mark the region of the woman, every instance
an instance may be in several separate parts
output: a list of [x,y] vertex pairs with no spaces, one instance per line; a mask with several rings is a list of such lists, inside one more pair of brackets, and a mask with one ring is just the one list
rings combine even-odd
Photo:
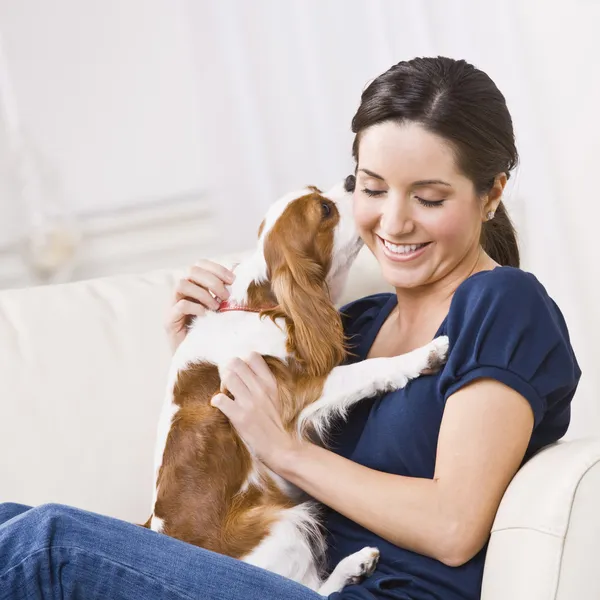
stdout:
[[[403,389],[358,404],[327,449],[294,440],[281,427],[273,378],[261,357],[232,363],[229,386],[236,402],[220,395],[214,400],[255,453],[272,469],[326,505],[330,564],[368,544],[382,550],[379,568],[369,579],[331,596],[337,599],[477,599],[480,593],[486,543],[503,492],[522,463],[538,450],[565,435],[570,420],[570,404],[580,376],[562,314],[533,275],[521,271],[515,234],[501,200],[505,184],[517,161],[512,124],[504,98],[489,77],[464,61],[441,58],[420,58],[397,64],[368,85],[352,124],[356,165],[355,218],[359,231],[396,293],[376,295],[356,301],[343,309],[345,329],[352,340],[355,360],[405,353],[443,334],[450,336],[449,360],[440,373],[419,378]],[[9,504],[0,507],[0,598],[156,599],[169,598],[318,600],[318,594],[275,575],[108,517],[57,505],[33,508]],[[215,263],[203,262],[178,286],[169,331],[174,348],[183,340],[187,315],[200,315],[215,304],[207,289],[223,299],[233,274]]]

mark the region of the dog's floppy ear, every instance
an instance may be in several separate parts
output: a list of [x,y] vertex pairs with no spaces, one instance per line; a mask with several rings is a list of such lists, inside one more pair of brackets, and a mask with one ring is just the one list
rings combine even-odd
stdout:
[[325,375],[342,362],[345,356],[344,334],[340,315],[330,299],[321,266],[307,256],[294,252],[294,256],[287,256],[272,274],[271,282],[272,288],[288,326],[288,350],[294,351],[311,376],[320,376]]

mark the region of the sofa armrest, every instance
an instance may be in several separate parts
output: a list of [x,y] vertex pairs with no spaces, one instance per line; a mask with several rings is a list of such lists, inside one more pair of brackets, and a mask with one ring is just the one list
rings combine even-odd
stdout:
[[589,438],[553,444],[540,452],[524,465],[510,484],[500,505],[493,527],[487,555],[483,579],[482,600],[563,600],[600,598],[600,509],[600,438]]

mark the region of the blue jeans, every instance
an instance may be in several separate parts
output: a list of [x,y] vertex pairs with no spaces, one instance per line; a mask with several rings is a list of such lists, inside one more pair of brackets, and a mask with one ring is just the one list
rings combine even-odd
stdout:
[[323,596],[299,584],[270,572],[191,545],[127,522],[59,504],[47,504],[34,508],[18,504],[0,504],[0,600],[44,599],[79,600],[185,600],[323,600]]

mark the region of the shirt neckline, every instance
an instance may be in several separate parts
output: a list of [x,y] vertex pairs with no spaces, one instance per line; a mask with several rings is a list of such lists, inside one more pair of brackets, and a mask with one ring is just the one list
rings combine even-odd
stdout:
[[[367,335],[365,335],[361,343],[357,352],[361,360],[365,360],[370,350],[381,327],[385,321],[397,304],[397,296],[393,292],[390,297],[384,304],[380,310],[377,316],[373,321]],[[465,282],[472,278],[484,273],[489,273],[495,270],[510,267],[498,266],[493,269],[482,270],[472,274],[463,281],[457,288],[454,293],[455,294]],[[450,308],[437,330],[433,338],[434,339],[440,336],[447,322],[452,306],[451,302]]]

